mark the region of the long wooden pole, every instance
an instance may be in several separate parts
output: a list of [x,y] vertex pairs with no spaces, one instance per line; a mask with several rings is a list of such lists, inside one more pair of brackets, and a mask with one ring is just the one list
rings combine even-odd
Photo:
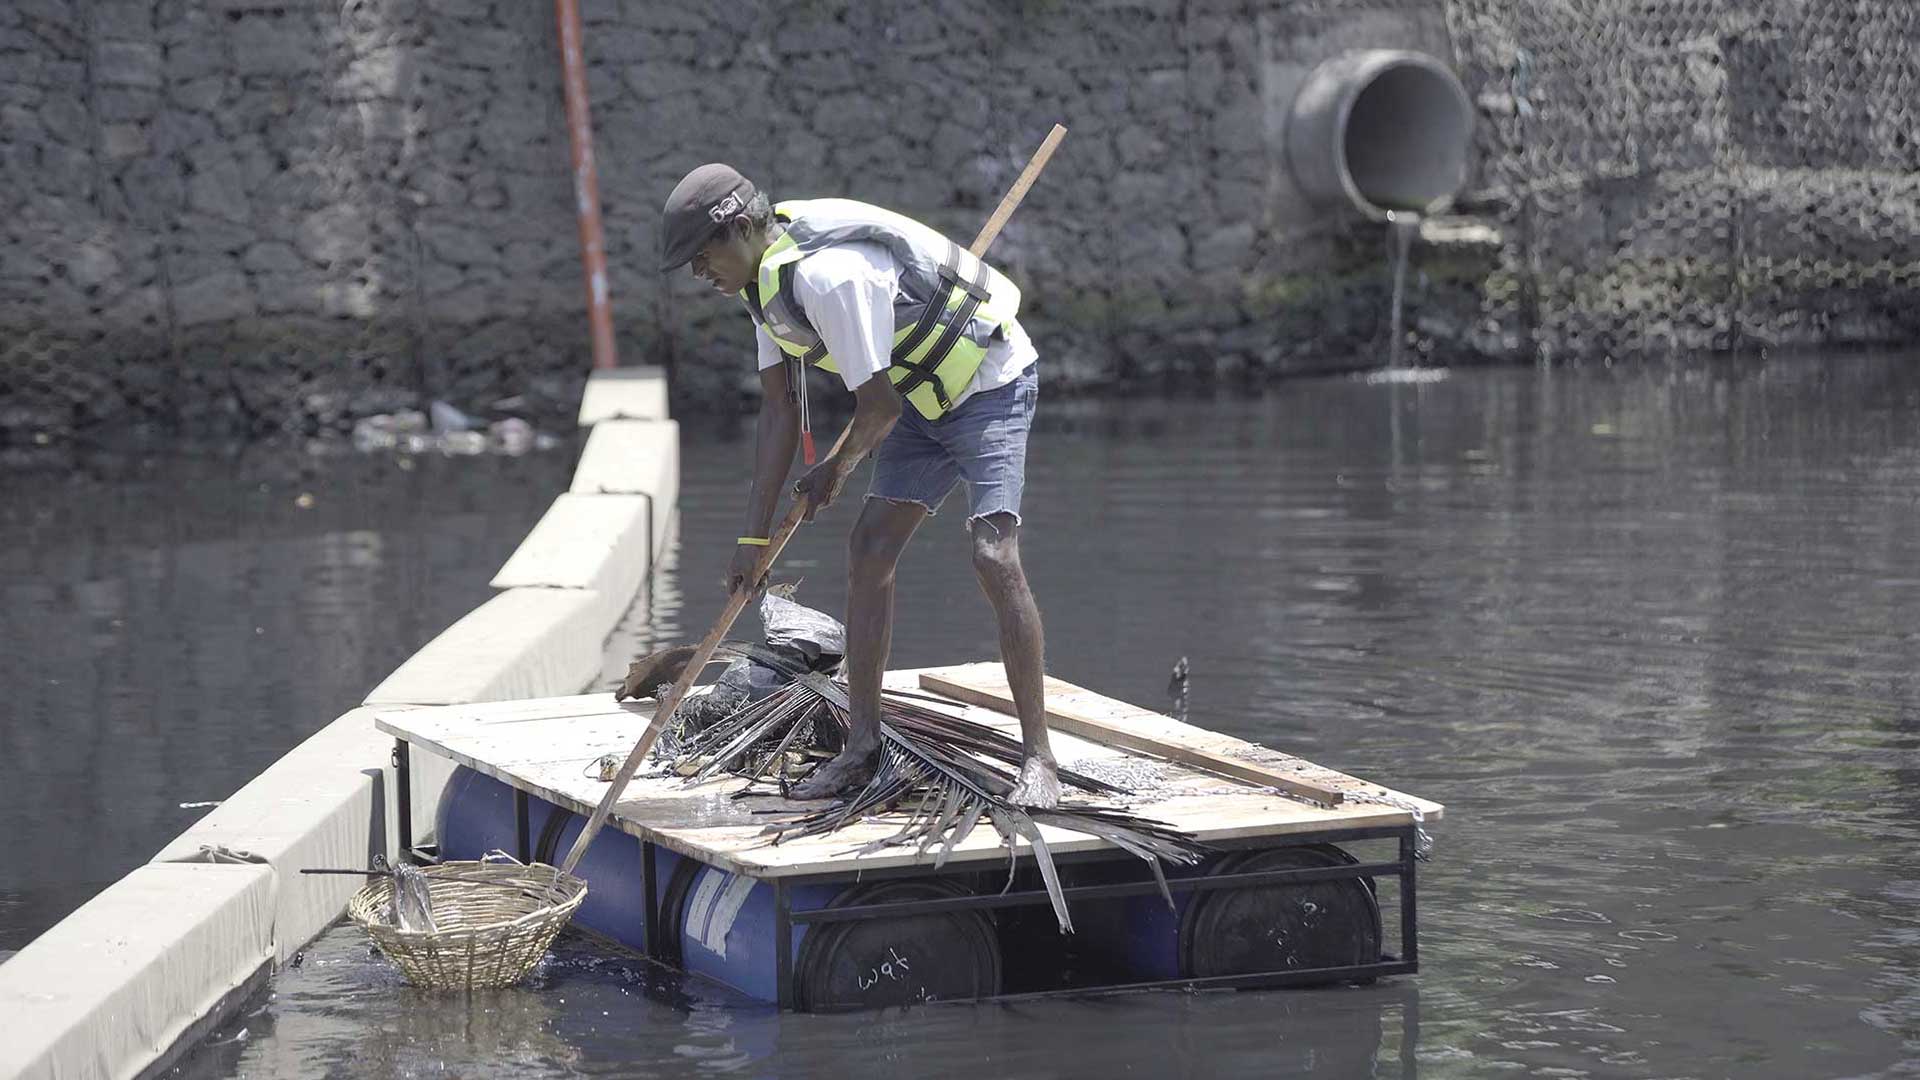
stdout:
[[1063,125],[1055,124],[1001,201],[968,250],[977,258],[982,257],[997,237],[1002,228],[1023,199],[1067,133]]
[[[1245,761],[1189,745],[1081,710],[1048,687],[1046,717],[1050,729],[1104,744],[1147,753],[1182,765],[1264,787],[1277,788],[1330,807],[1344,803],[1343,792],[1303,776],[1255,762]],[[1001,685],[984,685],[957,679],[950,675],[928,672],[919,677],[922,688],[962,702],[1006,712],[1015,709],[1012,693]]]
[[562,55],[565,110],[570,140],[573,183],[587,297],[594,369],[611,371],[617,364],[610,311],[608,283],[599,194],[582,45],[581,19],[577,0],[556,0],[556,15]]
[[[731,594],[721,616],[702,641],[665,698],[659,701],[653,717],[632,749],[562,864],[561,871],[570,873],[583,856],[663,728],[721,642],[754,595],[759,582],[765,578],[789,540],[805,519],[806,503],[796,500],[776,530],[750,578]],[[968,250],[977,258],[984,255],[1067,133],[1065,127],[1056,124],[986,223]],[[851,422],[838,438],[828,457],[839,454],[851,430]]]

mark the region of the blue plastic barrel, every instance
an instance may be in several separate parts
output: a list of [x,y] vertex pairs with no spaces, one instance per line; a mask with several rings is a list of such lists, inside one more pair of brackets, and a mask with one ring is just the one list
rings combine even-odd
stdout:
[[[990,918],[977,910],[815,924],[795,922],[790,939],[795,1006],[804,1010],[867,1008],[927,1001],[987,997],[1001,992],[1001,950]],[[664,959],[765,1002],[777,1002],[774,887],[767,881],[738,875],[655,848]],[[631,835],[603,829],[575,870],[589,882],[589,893],[574,919],[581,925],[636,949],[645,948],[645,908],[640,843]],[[437,817],[440,852],[445,859],[474,859],[495,848],[512,852],[518,844],[512,787],[465,767],[457,769],[444,790]],[[927,877],[863,883],[794,886],[789,901],[794,910],[967,896],[973,880]],[[551,863],[565,856],[585,819],[531,795],[528,799],[528,829],[536,860]]]
[[[679,943],[679,960],[684,969],[713,979],[762,1001],[777,1001],[774,889],[768,882],[697,864],[669,889],[675,913],[669,920]],[[793,888],[791,906],[797,909],[824,907],[842,890],[839,886],[804,886]],[[797,956],[811,927],[796,923],[792,933],[793,956]]]

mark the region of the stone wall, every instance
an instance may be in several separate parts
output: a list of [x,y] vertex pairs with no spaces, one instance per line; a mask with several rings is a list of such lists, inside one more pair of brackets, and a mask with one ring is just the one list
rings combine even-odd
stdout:
[[[427,397],[541,414],[566,410],[585,376],[589,356],[552,5],[522,0],[8,0],[0,23],[0,434],[114,422],[257,431],[322,429]],[[618,342],[623,361],[669,364],[678,403],[738,404],[752,388],[749,327],[734,305],[655,271],[657,207],[682,172],[708,159],[733,162],[780,197],[840,194],[884,203],[970,239],[1052,122],[1068,124],[1070,137],[995,248],[994,260],[1026,288],[1026,319],[1059,386],[1184,374],[1252,374],[1342,366],[1382,338],[1387,276],[1380,228],[1303,204],[1286,176],[1280,139],[1293,88],[1317,60],[1351,46],[1411,47],[1451,56],[1441,0],[1074,0],[662,3],[651,0],[582,0]]]
[[1465,83],[1477,89],[1483,115],[1478,128],[1489,200],[1507,239],[1500,269],[1481,285],[1485,321],[1502,325],[1514,358],[1589,359],[1911,344],[1920,334],[1920,135],[1920,54],[1905,45],[1920,35],[1920,6],[1909,0],[1587,0],[1573,5],[1504,0],[1447,0]]

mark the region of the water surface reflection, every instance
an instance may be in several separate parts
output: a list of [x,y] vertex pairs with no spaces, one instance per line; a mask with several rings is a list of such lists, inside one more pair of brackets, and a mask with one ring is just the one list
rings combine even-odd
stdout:
[[217,447],[51,450],[0,461],[0,686],[6,693],[0,732],[0,829],[13,846],[0,868],[0,951],[18,948],[157,850],[290,748],[349,708],[419,647],[490,595],[487,582],[570,477],[574,453],[564,449],[517,458],[309,454],[296,445],[272,444],[237,450]]
[[[614,961],[582,971],[567,959],[521,1002],[418,1005],[373,964],[283,974],[253,1021],[271,1026],[188,1070],[230,1074],[351,1072],[356,1045],[380,1037],[411,1047],[389,1061],[399,1072],[816,1075],[1229,1075],[1890,1076],[1920,1073],[1919,730],[1912,651],[1920,625],[1920,379],[1910,358],[1828,357],[1688,369],[1460,372],[1432,383],[1288,382],[1259,400],[1042,403],[1023,546],[1047,623],[1051,670],[1114,695],[1158,705],[1173,660],[1191,657],[1194,719],[1444,801],[1450,808],[1422,889],[1423,973],[1388,985],[1337,991],[1141,996],[846,1017],[775,1017]],[[679,552],[642,637],[681,640],[701,633],[720,605],[717,584],[737,531],[749,446],[689,424]],[[901,570],[895,664],[908,666],[993,656],[993,623],[972,579],[957,513],[933,519]],[[812,600],[839,607],[850,503],[801,536],[786,566]],[[352,933],[336,930],[315,956],[354,952]]]

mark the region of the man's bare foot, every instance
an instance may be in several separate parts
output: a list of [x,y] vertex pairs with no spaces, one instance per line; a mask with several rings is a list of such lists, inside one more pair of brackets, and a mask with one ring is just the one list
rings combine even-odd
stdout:
[[1055,763],[1050,757],[1028,755],[1024,760],[1018,781],[1008,796],[1008,801],[1016,805],[1044,809],[1057,807],[1060,797],[1060,784]]
[[802,781],[792,787],[787,797],[798,800],[809,800],[830,798],[863,786],[872,779],[878,767],[879,747],[867,749],[849,748],[818,767]]

